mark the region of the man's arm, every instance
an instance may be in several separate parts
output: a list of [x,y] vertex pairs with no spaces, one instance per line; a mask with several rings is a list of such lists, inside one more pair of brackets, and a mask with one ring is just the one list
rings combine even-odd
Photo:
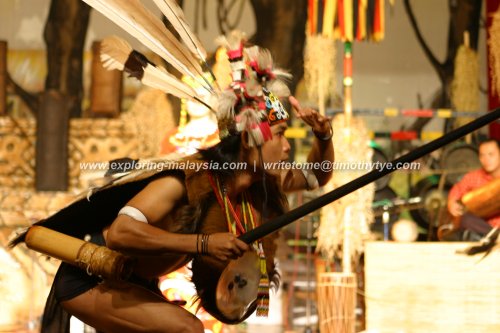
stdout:
[[[185,195],[185,187],[181,181],[173,177],[165,177],[153,181],[125,205],[138,210],[139,215],[129,214],[118,215],[108,230],[106,240],[108,247],[132,255],[143,255],[160,256],[173,253],[186,254],[194,254],[200,252],[201,246],[200,241],[201,237],[195,234],[179,234],[166,231],[167,223],[174,221],[168,215],[173,211]],[[240,240],[234,235],[230,233],[218,233],[210,235],[208,242],[208,253],[222,260],[239,257],[248,249],[248,245]],[[141,213],[144,221],[140,221]]]
[[322,165],[327,168],[315,167],[309,170],[303,170],[293,169],[284,171],[283,180],[283,189],[288,192],[307,189],[311,189],[317,186],[323,186],[330,180],[332,173],[332,167],[334,160],[334,150],[332,141],[333,131],[331,126],[330,119],[321,115],[316,111],[309,108],[303,109],[294,97],[290,97],[290,101],[297,117],[307,123],[313,130],[315,137],[312,147],[308,155],[307,162],[320,166],[322,162],[326,161],[331,162]]
[[460,200],[465,194],[473,189],[471,185],[471,173],[467,173],[462,179],[451,188],[448,194],[448,200],[447,204],[449,213],[454,217],[462,216],[464,212],[464,208],[460,201]]
[[[331,139],[325,140],[319,139],[325,137],[324,133],[320,135],[315,133],[316,136],[311,150],[309,153],[307,160],[309,162],[320,162],[327,161],[331,162],[328,168],[323,170],[322,168],[315,168],[312,170],[316,177],[318,181],[319,186],[324,186],[330,179],[332,175],[333,170],[332,165],[334,161],[334,151],[333,144]],[[333,135],[333,133],[330,134]]]
[[[152,255],[160,255],[174,252],[183,253],[194,253],[196,243],[191,239],[193,235],[182,235],[188,237],[188,239],[181,239],[172,235],[164,230],[164,224],[167,216],[175,207],[183,196],[185,191],[183,184],[175,178],[171,177],[165,177],[151,182],[140,192],[125,205],[137,210],[136,217],[132,214],[119,214],[111,225],[107,234],[107,243],[109,247],[118,250],[131,254]],[[137,216],[142,214],[142,219]]]

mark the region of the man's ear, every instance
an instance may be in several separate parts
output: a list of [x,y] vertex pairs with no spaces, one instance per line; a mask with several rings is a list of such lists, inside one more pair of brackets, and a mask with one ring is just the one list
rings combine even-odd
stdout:
[[249,133],[245,130],[243,130],[240,135],[241,135],[241,142],[242,146],[244,149],[248,149],[250,148],[249,139]]

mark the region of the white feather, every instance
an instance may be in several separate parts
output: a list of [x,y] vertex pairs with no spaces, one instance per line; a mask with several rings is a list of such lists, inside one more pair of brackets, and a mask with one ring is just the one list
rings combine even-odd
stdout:
[[184,98],[193,99],[193,97],[197,95],[194,89],[163,69],[148,64],[144,69],[144,75],[141,82],[145,85],[158,89],[176,96],[180,98]]
[[249,143],[251,147],[255,145],[260,145],[264,142],[264,138],[262,132],[258,126],[262,121],[261,114],[262,113],[251,108],[242,111],[239,114],[240,119],[237,125],[238,131],[247,131],[251,139]]
[[217,107],[217,118],[226,120],[234,118],[234,112],[233,108],[237,100],[237,97],[234,92],[230,89],[220,92]]
[[234,50],[239,48],[242,43],[246,40],[246,35],[245,33],[241,31],[234,30],[230,32],[228,36],[221,36],[217,37],[215,41],[218,45],[222,46],[228,50]]
[[289,81],[293,78],[293,77],[294,76],[285,70],[278,68],[273,68],[273,70],[272,71],[276,78],[277,79],[288,82]]
[[198,55],[201,60],[205,61],[207,56],[206,52],[201,43],[191,30],[185,19],[182,11],[175,1],[169,0],[154,0],[155,3],[160,9],[167,19],[173,26],[179,34],[181,38],[187,46],[193,53]]
[[103,39],[101,43],[100,54],[100,58],[103,65],[106,69],[111,70],[117,69],[123,71],[127,59],[130,54],[133,50],[131,46],[124,40],[116,36],[111,36]]
[[174,36],[166,29],[160,20],[144,7],[140,1],[136,0],[83,0],[130,34],[151,50],[160,56],[182,73],[191,77],[196,80],[199,80],[198,75],[202,74],[201,67],[186,48],[176,40]]
[[254,97],[258,97],[263,95],[262,91],[262,87],[257,80],[255,76],[251,76],[246,79],[245,83],[246,93],[250,96]]
[[288,81],[292,79],[292,75],[286,71],[282,69],[274,67],[273,59],[271,54],[269,50],[256,46],[245,48],[245,52],[247,56],[251,61],[255,61],[259,69],[263,70],[264,69],[269,69],[274,77],[279,80]]
[[279,80],[272,80],[267,84],[267,88],[276,96],[280,98],[290,96],[290,92],[289,88],[283,81]]
[[[162,67],[148,63],[142,66],[143,71],[141,81],[144,85],[160,90],[178,97],[197,101],[202,99],[194,88],[169,73]],[[127,70],[125,65],[130,55],[134,50],[125,40],[115,36],[104,38],[101,44],[101,59],[107,69],[112,69]]]

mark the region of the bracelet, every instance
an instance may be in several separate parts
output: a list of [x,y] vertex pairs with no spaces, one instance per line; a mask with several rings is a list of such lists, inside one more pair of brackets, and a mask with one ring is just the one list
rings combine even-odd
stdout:
[[204,255],[204,248],[205,238],[205,234],[202,234],[201,239],[201,255]]
[[205,255],[208,255],[208,245],[209,235],[207,234],[204,235],[205,239],[205,247],[203,251],[204,256]]
[[320,137],[314,130],[313,132],[316,138],[317,138],[322,141],[330,141],[333,136],[333,129],[331,121],[330,123],[329,121],[330,131],[329,135],[328,135],[324,137]]
[[200,254],[199,249],[199,238],[200,234],[197,234],[196,241],[196,254]]
[[202,234],[201,241],[201,255],[208,255],[208,246],[209,234]]

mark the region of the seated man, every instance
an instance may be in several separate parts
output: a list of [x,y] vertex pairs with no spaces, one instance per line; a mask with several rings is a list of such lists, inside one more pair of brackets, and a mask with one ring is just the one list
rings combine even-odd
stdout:
[[[498,140],[490,139],[482,142],[479,146],[479,158],[482,168],[468,173],[456,184],[452,188],[449,193],[448,200],[448,211],[455,220],[455,228],[461,231],[465,231],[469,234],[475,235],[479,238],[487,234],[494,227],[500,227],[500,212],[486,218],[475,215],[467,211],[461,200],[465,194],[482,187],[490,183],[494,180],[500,178],[500,144]],[[464,237],[469,240],[477,240],[473,238]]]

